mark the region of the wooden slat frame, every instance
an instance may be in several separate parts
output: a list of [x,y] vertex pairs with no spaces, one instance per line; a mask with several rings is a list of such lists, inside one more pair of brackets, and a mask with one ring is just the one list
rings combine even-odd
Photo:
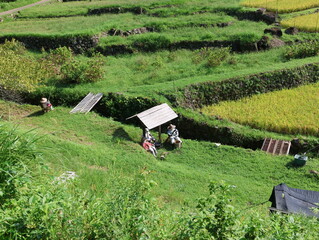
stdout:
[[159,105],[142,112],[128,118],[127,119],[133,118],[134,117],[138,117],[143,124],[149,129],[152,129],[168,122],[178,117],[178,115],[165,103],[160,105]]
[[264,138],[263,146],[262,144],[261,150],[274,155],[288,155],[290,150],[291,144],[291,142],[282,140],[277,140],[270,138],[266,138],[265,140]]
[[102,93],[94,94],[90,92],[87,96],[78,103],[70,112],[71,113],[78,113],[76,112],[84,113],[88,113],[96,104],[103,96],[103,94]]

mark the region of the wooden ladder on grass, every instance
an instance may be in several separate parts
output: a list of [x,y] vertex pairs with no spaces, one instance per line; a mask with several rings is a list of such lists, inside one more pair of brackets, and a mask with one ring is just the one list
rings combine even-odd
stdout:
[[261,150],[274,155],[288,155],[290,150],[291,144],[291,142],[282,140],[277,140],[270,138],[266,138],[263,143]]
[[102,93],[94,94],[90,92],[87,96],[80,101],[70,112],[71,113],[76,113],[78,112],[87,114],[85,113],[87,113],[93,108],[102,97],[103,95]]

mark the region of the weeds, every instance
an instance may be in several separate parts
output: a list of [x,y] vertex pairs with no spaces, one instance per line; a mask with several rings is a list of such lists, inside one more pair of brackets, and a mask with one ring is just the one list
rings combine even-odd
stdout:
[[209,68],[211,67],[215,67],[220,65],[231,58],[230,48],[202,48],[202,49],[195,51],[195,55],[193,59],[193,62],[197,64],[204,62],[204,65]]

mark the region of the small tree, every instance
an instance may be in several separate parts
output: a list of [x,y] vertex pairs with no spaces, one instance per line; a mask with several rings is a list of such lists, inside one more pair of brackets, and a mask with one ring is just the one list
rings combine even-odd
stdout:
[[10,41],[6,41],[4,45],[0,45],[0,87],[4,92],[4,90],[18,92],[29,92],[33,91],[36,87],[44,81],[46,74],[42,64],[35,59],[25,54],[25,47],[20,43],[14,40]]

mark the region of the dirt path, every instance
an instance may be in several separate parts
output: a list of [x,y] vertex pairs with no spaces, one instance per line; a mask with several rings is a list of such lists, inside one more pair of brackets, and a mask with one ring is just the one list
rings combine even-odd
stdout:
[[18,11],[31,7],[41,4],[51,1],[52,0],[41,0],[41,1],[31,4],[21,7],[13,9],[3,12],[0,13],[0,16],[11,14]]

